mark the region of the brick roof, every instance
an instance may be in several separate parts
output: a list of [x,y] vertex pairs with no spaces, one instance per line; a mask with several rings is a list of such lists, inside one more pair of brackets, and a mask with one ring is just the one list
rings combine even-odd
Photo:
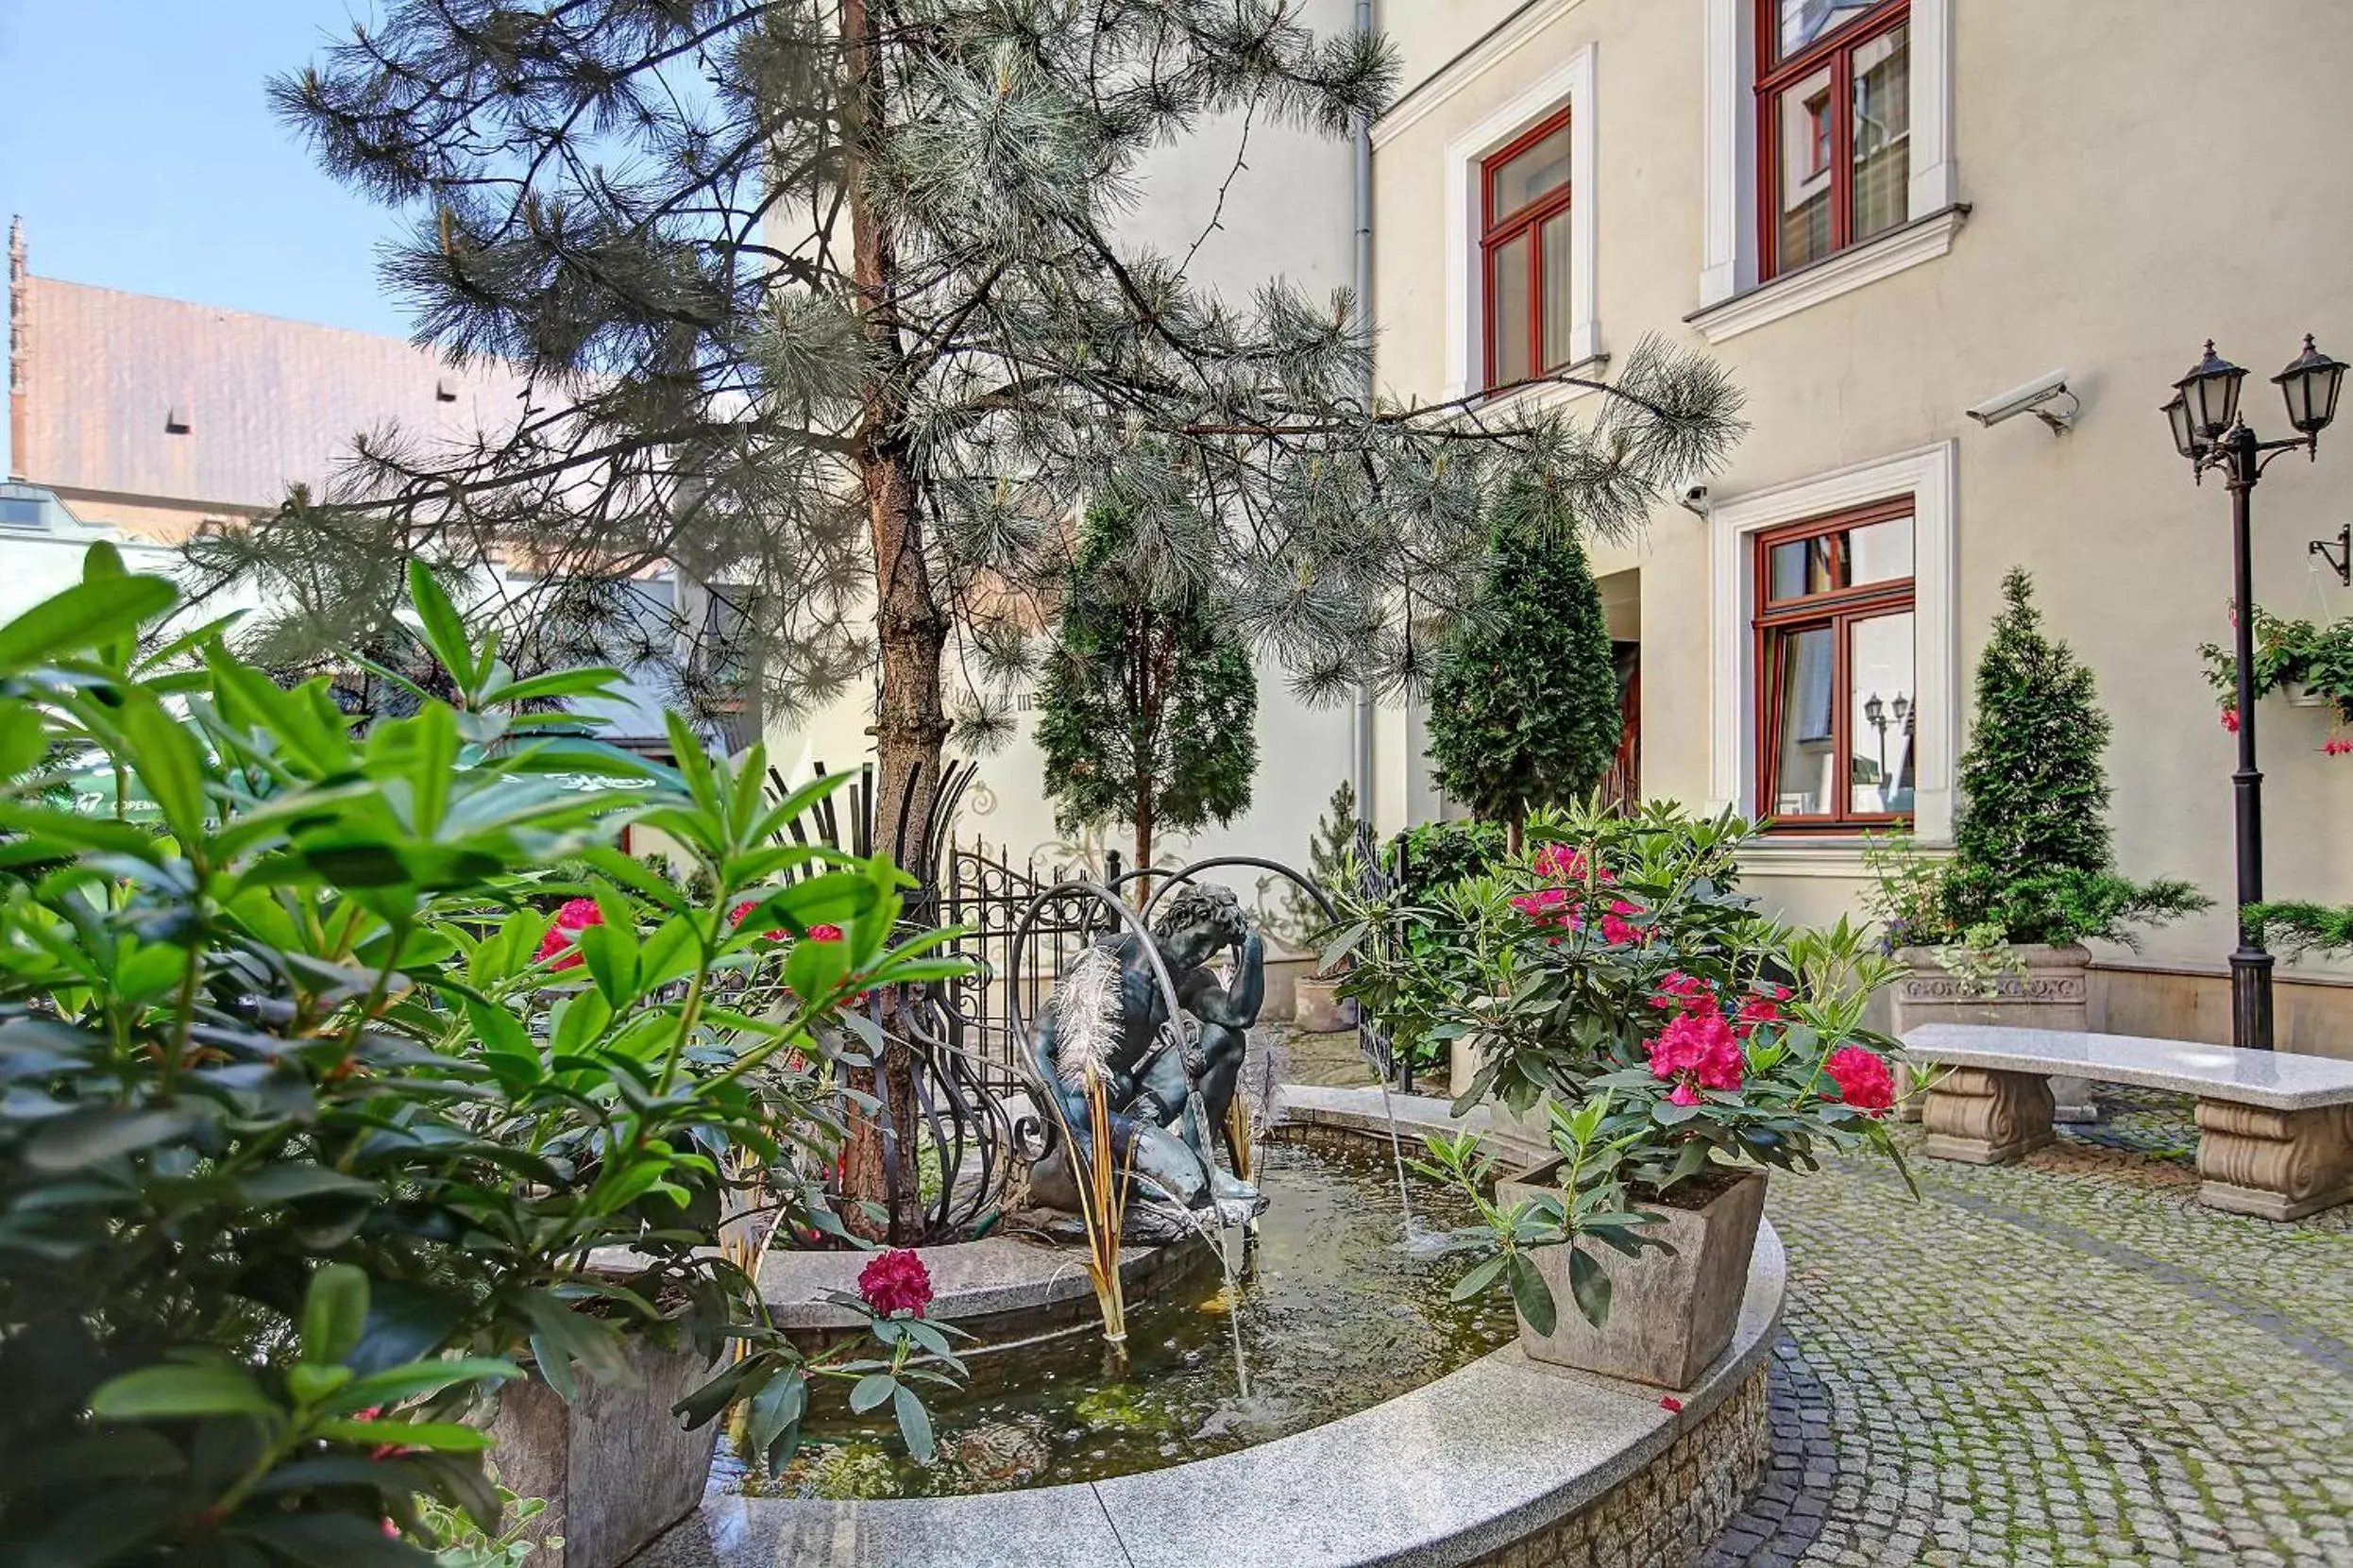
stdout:
[[360,432],[398,423],[407,432],[454,438],[512,429],[522,381],[503,365],[476,365],[462,373],[403,340],[29,276],[12,266],[12,474],[38,484],[252,511],[274,507],[293,481],[323,486]]

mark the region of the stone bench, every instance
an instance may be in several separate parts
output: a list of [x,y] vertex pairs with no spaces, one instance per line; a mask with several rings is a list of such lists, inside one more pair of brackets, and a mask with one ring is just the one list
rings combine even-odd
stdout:
[[2353,1198],[2353,1061],[2163,1039],[1999,1026],[1931,1023],[1907,1032],[1903,1042],[1912,1061],[1950,1069],[1932,1081],[1924,1115],[1927,1155],[1979,1164],[2009,1162],[2054,1141],[2052,1075],[2134,1085],[2197,1097],[2199,1199],[2212,1207],[2278,1221],[2296,1219]]

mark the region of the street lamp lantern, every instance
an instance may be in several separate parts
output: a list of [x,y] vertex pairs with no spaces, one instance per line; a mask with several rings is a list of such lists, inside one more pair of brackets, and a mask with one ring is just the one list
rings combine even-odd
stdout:
[[2306,437],[2314,438],[2332,422],[2347,365],[2316,348],[2312,335],[2305,335],[2303,352],[2272,380],[2281,388],[2291,426]]
[[2203,360],[2174,386],[2183,396],[2194,434],[2209,442],[2219,437],[2236,419],[2240,390],[2247,371],[2218,356],[2212,340],[2207,341]]
[[1905,723],[1911,704],[1905,694],[1900,693],[1893,699],[1892,709],[1894,722],[1900,726]]
[[2318,435],[2333,419],[2347,365],[2322,352],[2308,334],[2301,354],[2271,380],[2281,389],[2294,436],[2264,441],[2240,417],[2239,397],[2246,371],[2220,357],[2209,339],[2200,362],[2174,385],[2175,396],[2162,408],[2175,444],[2200,481],[2209,468],[2222,471],[2230,498],[2234,628],[2236,767],[2232,776],[2239,944],[2230,958],[2233,1043],[2243,1049],[2270,1050],[2274,1037],[2273,956],[2266,951],[2260,924],[2247,913],[2262,902],[2261,772],[2257,760],[2255,614],[2251,496],[2271,461],[2292,449],[2315,454]]
[[2178,453],[2185,459],[2194,460],[2199,456],[2200,441],[2192,424],[2186,396],[2177,392],[2164,409]]
[[[1867,700],[1864,705],[1864,711],[1867,722],[1875,729],[1884,728],[1883,717],[1885,706],[1878,695],[1874,691]],[[1898,722],[1902,722],[1899,710]]]

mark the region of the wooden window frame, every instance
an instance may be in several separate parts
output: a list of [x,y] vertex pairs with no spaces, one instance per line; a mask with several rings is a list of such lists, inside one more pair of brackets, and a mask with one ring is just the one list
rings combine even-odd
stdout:
[[1573,177],[1556,191],[1504,214],[1495,210],[1495,176],[1512,160],[1547,138],[1570,126],[1573,104],[1549,114],[1499,149],[1479,160],[1480,204],[1480,262],[1481,281],[1481,346],[1483,391],[1509,390],[1497,380],[1497,302],[1496,254],[1501,246],[1524,234],[1530,239],[1528,379],[1532,380],[1567,362],[1572,345],[1562,345],[1558,362],[1547,358],[1543,326],[1545,270],[1543,226],[1570,207],[1576,191]]
[[1778,59],[1779,25],[1777,0],[1755,0],[1755,93],[1759,250],[1758,282],[1779,276],[1781,175],[1780,120],[1774,110],[1783,92],[1827,66],[1832,76],[1827,93],[1831,111],[1830,192],[1831,237],[1821,261],[1852,246],[1854,239],[1854,55],[1858,49],[1910,21],[1910,0],[1885,0],[1861,19],[1831,31],[1787,59]]
[[[1882,522],[1916,518],[1915,497],[1906,496],[1755,531],[1751,540],[1754,611],[1752,629],[1752,664],[1757,728],[1753,737],[1757,813],[1771,833],[1797,835],[1850,835],[1857,832],[1900,826],[1910,820],[1910,813],[1858,813],[1845,808],[1816,816],[1783,816],[1777,812],[1783,683],[1775,648],[1776,635],[1824,626],[1834,632],[1832,749],[1842,760],[1854,757],[1851,655],[1852,627],[1858,622],[1898,613],[1913,613],[1917,639],[1917,552],[1913,573],[1903,578],[1816,593],[1778,601],[1771,597],[1770,554],[1775,547],[1850,531]],[[1852,801],[1845,767],[1840,768],[1838,807]]]

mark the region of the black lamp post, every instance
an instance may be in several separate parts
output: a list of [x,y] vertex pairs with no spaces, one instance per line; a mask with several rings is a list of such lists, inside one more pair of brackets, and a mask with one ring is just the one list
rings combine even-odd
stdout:
[[2164,408],[2176,447],[2200,481],[2209,467],[2224,470],[2232,503],[2238,765],[2234,776],[2239,941],[2230,958],[2234,1045],[2268,1051],[2273,1045],[2272,959],[2243,913],[2261,899],[2260,770],[2257,767],[2251,547],[2251,494],[2270,462],[2282,451],[2300,448],[2315,458],[2318,434],[2332,421],[2347,366],[2318,350],[2308,334],[2304,351],[2272,380],[2281,388],[2294,437],[2263,442],[2247,427],[2237,407],[2245,371],[2218,356],[2209,339],[2201,362],[2175,384],[2175,396]]

